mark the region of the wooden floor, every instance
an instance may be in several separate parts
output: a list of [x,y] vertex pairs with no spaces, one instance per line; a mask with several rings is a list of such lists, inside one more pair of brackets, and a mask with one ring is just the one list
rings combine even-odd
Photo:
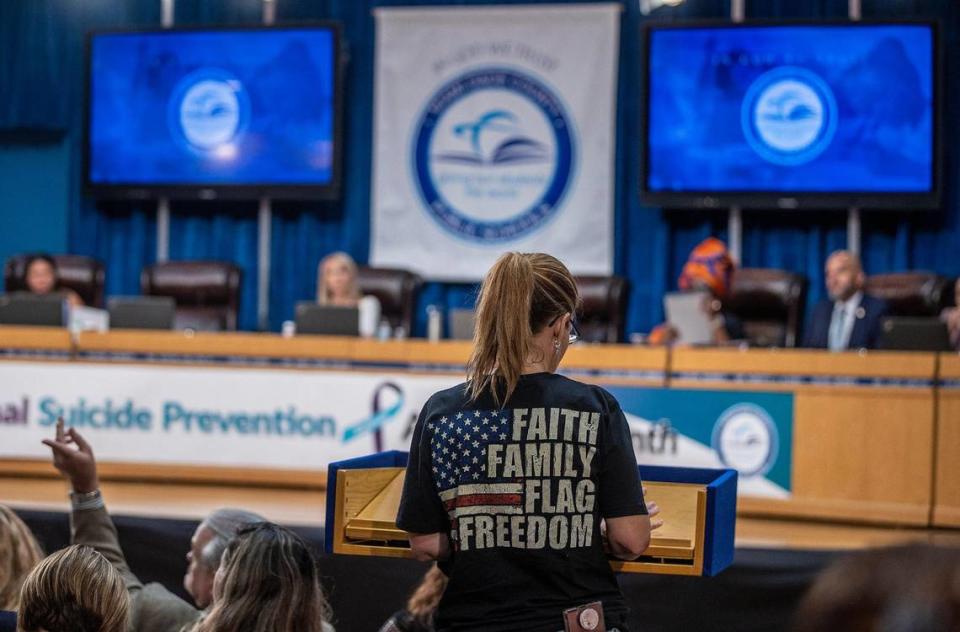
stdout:
[[[118,515],[155,516],[166,518],[199,519],[217,507],[232,506],[253,510],[276,522],[289,525],[323,526],[326,496],[323,491],[228,486],[118,482],[103,482],[102,490],[110,511]],[[782,548],[812,550],[852,549],[917,541],[960,547],[960,530],[894,528],[773,519],[741,518],[737,522],[736,546],[746,548]],[[0,477],[0,503],[16,508],[56,511],[66,511],[69,507],[66,482],[44,478]]]

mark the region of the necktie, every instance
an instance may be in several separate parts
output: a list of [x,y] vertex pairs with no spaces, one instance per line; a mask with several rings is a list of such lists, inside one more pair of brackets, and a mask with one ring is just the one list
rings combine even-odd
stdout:
[[846,312],[844,305],[840,305],[834,309],[833,316],[830,324],[828,345],[830,350],[835,351],[842,351],[846,346],[843,339],[844,327],[844,323]]

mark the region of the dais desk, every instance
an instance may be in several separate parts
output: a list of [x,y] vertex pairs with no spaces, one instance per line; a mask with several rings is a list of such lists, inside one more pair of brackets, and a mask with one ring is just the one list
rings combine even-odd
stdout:
[[[738,510],[744,514],[914,525],[960,526],[960,355],[874,352],[837,354],[802,350],[655,348],[620,345],[577,345],[570,349],[562,367],[573,378],[593,383],[661,389],[780,392],[793,394],[792,492],[788,499],[741,497]],[[236,375],[237,391],[247,390],[259,380],[283,375],[327,390],[325,400],[351,402],[358,410],[342,414],[343,424],[370,413],[370,395],[353,396],[338,385],[344,380],[393,380],[405,389],[405,418],[392,423],[399,429],[391,447],[406,449],[400,427],[410,423],[409,412],[418,410],[424,396],[402,380],[419,380],[417,389],[460,381],[471,349],[466,342],[390,341],[305,336],[286,338],[274,334],[123,331],[79,334],[74,340],[63,329],[0,327],[0,370],[31,364],[71,370],[81,377],[93,369],[165,370],[167,375],[218,374],[223,385]],[[115,459],[103,469],[121,479],[214,482],[231,484],[321,487],[325,484],[324,462],[311,467],[255,468],[192,464],[148,463]],[[3,451],[5,429],[0,423],[0,473],[55,475],[45,459],[12,458]],[[220,386],[225,405],[245,395]],[[20,398],[0,384],[0,405]]]
[[793,392],[794,404],[792,495],[788,500],[741,498],[741,510],[746,513],[796,517],[810,517],[917,525],[929,524],[934,470],[936,355],[927,353],[863,352],[833,353],[810,350],[677,349],[672,352],[668,386],[675,388]]

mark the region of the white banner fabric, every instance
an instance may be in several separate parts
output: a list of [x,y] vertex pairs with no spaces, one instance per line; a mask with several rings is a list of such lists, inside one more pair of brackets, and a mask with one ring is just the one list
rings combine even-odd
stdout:
[[620,4],[593,4],[421,9],[397,8],[377,10],[372,203],[371,263],[376,266],[409,268],[432,280],[471,281],[479,279],[501,253],[509,250],[549,252],[564,261],[575,274],[612,274],[616,97]]
[[0,362],[0,458],[49,458],[49,449],[39,441],[53,436],[57,417],[63,415],[67,423],[79,429],[92,443],[98,459],[107,461],[317,470],[325,470],[329,462],[365,455],[375,452],[374,427],[382,428],[382,449],[409,450],[411,432],[420,408],[433,393],[462,381],[454,376],[422,376],[281,369],[250,369]]

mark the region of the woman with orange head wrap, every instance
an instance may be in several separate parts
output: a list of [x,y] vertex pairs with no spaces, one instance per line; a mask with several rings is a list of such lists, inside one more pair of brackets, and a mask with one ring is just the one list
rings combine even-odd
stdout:
[[[736,317],[723,311],[723,301],[729,292],[735,264],[724,242],[710,236],[697,245],[692,251],[681,272],[678,282],[679,288],[684,291],[707,290],[711,295],[710,300],[705,301],[704,309],[710,315],[713,326],[713,344],[718,345],[743,337],[742,325]],[[655,327],[648,339],[650,344],[669,344],[678,341],[678,333],[668,322]]]

